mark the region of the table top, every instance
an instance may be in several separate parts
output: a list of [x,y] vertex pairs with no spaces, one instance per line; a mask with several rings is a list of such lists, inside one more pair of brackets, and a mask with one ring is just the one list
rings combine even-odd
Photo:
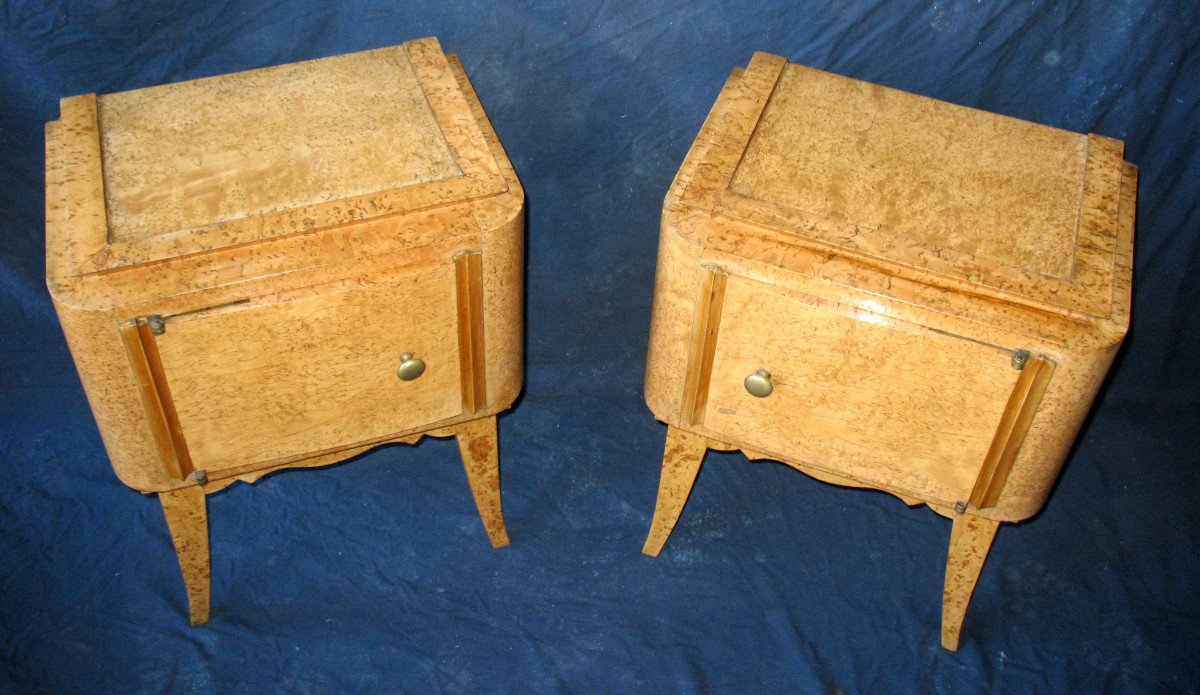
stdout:
[[725,87],[693,152],[694,166],[677,189],[679,203],[733,220],[783,232],[799,245],[846,257],[879,260],[918,271],[928,284],[983,292],[1078,315],[1110,317],[1129,268],[1117,258],[1123,232],[1117,212],[1132,200],[1122,200],[1123,144],[1099,135],[1084,135],[937,100],[793,64],[780,57],[759,53]]
[[484,211],[453,213],[464,205],[514,207],[500,198],[521,196],[510,166],[460,65],[431,37],[391,47],[106,95],[81,95],[62,99],[60,119],[47,124],[47,235],[48,275],[54,283],[177,259],[207,257],[219,251],[275,244],[267,254],[314,254],[300,249],[312,234],[409,214],[431,218],[402,228],[450,228],[447,221],[462,217],[485,220]]
[[748,196],[874,229],[887,228],[896,234],[1054,277],[1068,277],[1073,263],[1087,153],[1087,136],[951,104],[791,64],[786,65],[733,177],[731,190]]
[[269,212],[358,196],[461,175],[405,50],[392,47],[99,96],[97,100],[109,234],[111,240],[143,238]]

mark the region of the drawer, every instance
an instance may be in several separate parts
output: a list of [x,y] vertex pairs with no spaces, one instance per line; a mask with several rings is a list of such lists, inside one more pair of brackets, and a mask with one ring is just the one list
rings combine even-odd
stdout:
[[[354,280],[167,318],[146,345],[147,328],[141,331],[149,355],[160,363],[155,372],[161,399],[167,406],[166,422],[175,430],[192,468],[211,472],[346,447],[449,418],[463,412],[455,265],[446,264],[370,285]],[[396,376],[403,352],[425,361],[426,369],[416,380],[404,381]]]
[[[950,501],[967,500],[976,485],[1021,372],[1013,368],[1012,351],[935,331],[869,310],[833,306],[750,279],[730,275],[726,281],[703,419],[704,428],[773,454],[881,486],[907,491],[926,499]],[[768,371],[773,390],[768,397],[757,397],[748,392],[744,379],[759,370]]]

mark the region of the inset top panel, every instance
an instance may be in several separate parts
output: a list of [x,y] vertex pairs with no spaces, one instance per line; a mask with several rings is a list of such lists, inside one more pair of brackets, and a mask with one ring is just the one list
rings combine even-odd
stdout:
[[431,36],[397,46],[108,95],[79,95],[62,99],[60,119],[47,124],[47,244],[49,277],[63,279],[205,255],[226,257],[226,250],[259,243],[271,245],[274,254],[312,242],[312,236],[397,215],[439,215],[440,222],[424,229],[458,235],[467,228],[451,221],[471,218],[467,207],[505,206],[509,185],[500,160],[503,151],[489,142],[490,127],[462,70]]
[[97,100],[109,242],[127,241],[448,178],[462,175],[405,51],[400,46],[101,96]]
[[760,53],[726,85],[713,111],[678,198],[686,207],[787,234],[779,241],[868,263],[881,262],[926,284],[1035,305],[1053,310],[1106,318],[1112,312],[1119,209],[1122,202],[1123,144],[1098,135],[1084,135],[941,101],[789,63],[781,57]]
[[971,109],[795,65],[786,65],[730,184],[732,192],[803,210],[831,219],[871,227],[887,228],[894,234],[1046,276],[1068,278],[1072,270],[1087,154],[1087,136]]

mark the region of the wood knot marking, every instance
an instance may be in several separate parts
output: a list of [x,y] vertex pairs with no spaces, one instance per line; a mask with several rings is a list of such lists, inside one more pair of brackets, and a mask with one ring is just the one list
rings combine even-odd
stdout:
[[469,448],[472,457],[478,460],[487,460],[492,453],[493,449],[491,440],[488,438],[477,438],[470,441]]

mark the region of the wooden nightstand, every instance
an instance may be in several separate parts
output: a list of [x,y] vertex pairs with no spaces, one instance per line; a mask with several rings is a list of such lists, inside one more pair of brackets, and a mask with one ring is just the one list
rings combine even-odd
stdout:
[[209,559],[205,495],[240,480],[249,482],[277,469],[327,465],[386,442],[414,442],[425,436],[456,436],[476,504],[493,546],[508,544],[501,508],[495,415],[511,405],[522,384],[523,192],[459,62],[430,37],[395,47],[102,96],[84,95],[62,100],[60,120],[47,124],[47,278],[51,294],[115,471],[122,481],[161,500],[186,583],[192,624],[204,622],[209,614]]
[[707,449],[740,449],[751,458],[775,459],[829,483],[889,491],[912,505],[923,503],[953,520],[943,606],[942,645],[955,650],[966,608],[999,523],[1026,519],[1041,508],[1128,326],[1136,178],[1119,141],[1045,127],[789,64],[780,57],[757,53],[748,67],[730,76],[664,202],[646,382],[646,399],[655,416],[669,425],[655,517],[643,552],[657,556],[679,516]]

